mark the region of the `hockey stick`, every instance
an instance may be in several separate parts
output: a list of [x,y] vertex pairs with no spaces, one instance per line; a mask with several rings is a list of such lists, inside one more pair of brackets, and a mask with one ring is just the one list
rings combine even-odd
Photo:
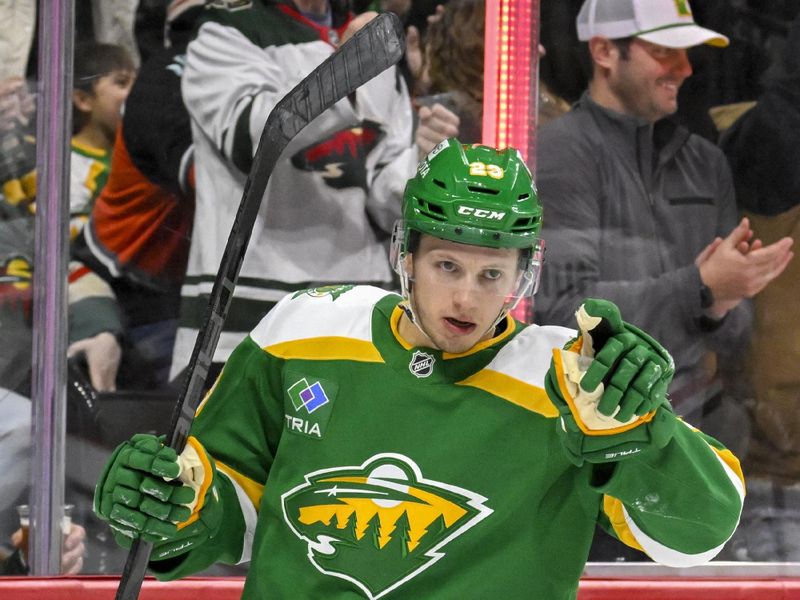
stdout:
[[[293,138],[308,124],[327,109],[400,60],[404,50],[403,28],[397,16],[388,12],[378,16],[363,27],[280,100],[267,118],[214,284],[203,325],[198,334],[189,364],[184,386],[173,413],[167,444],[178,452],[183,450],[226,317],[257,214],[271,174],[282,152]],[[130,550],[114,600],[135,600],[139,594],[153,544],[136,538]]]

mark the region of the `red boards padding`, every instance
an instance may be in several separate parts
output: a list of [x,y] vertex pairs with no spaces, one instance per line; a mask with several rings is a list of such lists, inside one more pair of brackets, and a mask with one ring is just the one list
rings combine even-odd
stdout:
[[[583,579],[577,600],[800,600],[800,579],[693,579],[685,578],[622,580],[618,579]],[[0,577],[0,600],[113,600],[118,583],[117,577],[81,577]],[[192,578],[165,583],[147,577],[138,600],[239,600],[243,584],[243,578]]]

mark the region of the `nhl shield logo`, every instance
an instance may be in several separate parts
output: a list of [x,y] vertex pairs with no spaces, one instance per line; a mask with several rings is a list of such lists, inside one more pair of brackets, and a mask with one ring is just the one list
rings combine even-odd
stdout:
[[415,351],[409,364],[409,371],[418,378],[424,378],[429,376],[432,374],[435,361],[435,357],[424,352],[419,351]]
[[369,600],[376,600],[406,583],[446,557],[448,544],[470,531],[494,511],[486,505],[487,498],[463,488],[426,478],[417,464],[406,456],[387,452],[372,457],[360,465],[329,468],[307,474],[302,483],[281,496],[284,521],[295,535],[306,544],[308,561],[322,574],[347,580],[357,586]]

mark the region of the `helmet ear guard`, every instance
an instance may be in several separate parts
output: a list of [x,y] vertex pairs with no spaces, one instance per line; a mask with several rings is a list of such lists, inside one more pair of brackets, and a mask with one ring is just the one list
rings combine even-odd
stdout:
[[401,295],[408,301],[410,292],[409,283],[409,278],[405,268],[405,261],[409,253],[408,248],[408,242],[406,230],[403,225],[403,220],[398,220],[394,226],[391,238],[390,253],[390,265],[399,277],[401,289]]

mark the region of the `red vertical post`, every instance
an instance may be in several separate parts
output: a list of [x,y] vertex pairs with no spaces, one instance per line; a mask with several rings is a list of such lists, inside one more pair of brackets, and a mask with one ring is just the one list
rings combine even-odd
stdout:
[[[518,149],[531,170],[535,174],[536,158],[536,135],[538,100],[538,72],[539,0],[486,0],[485,56],[484,65],[484,103],[482,140],[484,144],[502,148],[510,146]],[[532,320],[532,302],[522,302],[514,311],[515,318],[527,322]]]
[[539,11],[539,0],[487,0],[486,11],[484,81],[483,143],[500,147],[512,146],[518,149],[533,171],[535,164],[535,147],[537,114]]

